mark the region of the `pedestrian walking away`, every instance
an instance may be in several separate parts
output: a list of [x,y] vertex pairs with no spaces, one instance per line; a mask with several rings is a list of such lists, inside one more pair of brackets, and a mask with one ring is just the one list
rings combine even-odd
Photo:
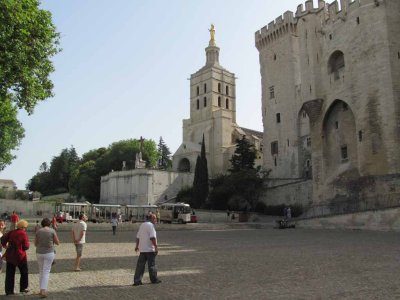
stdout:
[[85,214],[81,213],[79,216],[79,221],[73,224],[72,231],[72,237],[76,250],[76,255],[74,271],[81,271],[81,267],[80,266],[83,249],[83,245],[85,244],[86,231],[87,229],[86,218]]
[[157,269],[155,259],[158,253],[158,245],[155,227],[154,225],[157,221],[156,215],[152,214],[148,216],[147,221],[141,224],[137,233],[135,250],[140,252],[137,262],[136,268],[134,276],[134,286],[142,285],[142,280],[145,269],[146,262],[147,262],[149,275],[151,283],[156,284],[161,283],[157,276]]
[[8,231],[1,239],[1,245],[7,249],[4,255],[6,259],[6,267],[5,290],[6,295],[14,295],[15,276],[16,268],[18,267],[20,274],[20,284],[19,289],[21,293],[29,293],[28,284],[28,271],[27,256],[26,252],[29,248],[29,241],[26,232],[27,227],[28,229],[28,222],[24,220],[20,220],[16,226],[16,230]]
[[117,216],[118,215],[114,214],[112,216],[111,222],[113,235],[117,234],[116,233],[116,230],[119,222],[117,218]]
[[47,296],[48,283],[51,269],[55,256],[55,251],[54,244],[59,246],[59,240],[56,231],[52,228],[50,228],[51,222],[49,218],[44,218],[41,222],[42,228],[37,231],[35,237],[35,242],[37,259],[39,270],[39,283],[40,287],[39,298],[46,298]]

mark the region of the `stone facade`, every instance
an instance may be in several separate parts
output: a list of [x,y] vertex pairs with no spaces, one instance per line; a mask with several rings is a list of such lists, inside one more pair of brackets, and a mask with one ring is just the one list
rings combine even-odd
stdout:
[[262,133],[254,130],[239,127],[236,123],[236,91],[235,74],[228,71],[219,64],[219,49],[216,45],[212,35],[209,45],[206,49],[206,65],[190,76],[190,118],[183,120],[183,139],[182,143],[173,156],[173,169],[179,171],[190,172],[194,172],[197,156],[200,155],[203,135],[205,139],[205,145],[209,176],[213,177],[216,175],[225,173],[231,166],[229,161],[235,151],[236,139],[240,139],[244,135],[255,147],[257,151],[257,158],[256,165],[262,165]]
[[183,187],[192,185],[193,179],[193,174],[189,173],[182,173],[148,169],[136,169],[125,171],[115,171],[101,177],[100,204],[140,205],[155,204],[166,200],[175,197],[179,190]]
[[[299,5],[295,14],[288,11],[255,33],[255,44],[259,52],[260,66],[262,81],[262,110],[264,130],[264,168],[272,170],[270,178],[313,178],[313,204],[333,203],[337,199],[357,200],[361,197],[384,197],[389,193],[398,194],[397,175],[400,171],[400,0],[343,0],[330,3],[320,0],[315,8],[312,1]],[[383,177],[391,189],[371,189],[368,181],[381,182]]]

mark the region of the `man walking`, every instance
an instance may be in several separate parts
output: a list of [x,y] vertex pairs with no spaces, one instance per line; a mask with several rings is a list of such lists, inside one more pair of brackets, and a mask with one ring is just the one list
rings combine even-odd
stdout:
[[72,238],[75,245],[77,255],[75,261],[75,266],[74,271],[81,271],[80,264],[83,248],[83,244],[85,244],[85,239],[87,227],[86,221],[86,217],[84,213],[79,214],[79,221],[73,224],[72,231]]
[[161,283],[157,276],[157,268],[155,262],[156,255],[158,254],[158,249],[156,233],[154,225],[157,221],[156,215],[152,214],[148,216],[147,221],[140,225],[137,235],[136,240],[135,252],[140,251],[139,257],[137,261],[136,269],[134,277],[134,286],[142,285],[142,279],[145,269],[146,262],[147,261],[150,280],[153,284]]

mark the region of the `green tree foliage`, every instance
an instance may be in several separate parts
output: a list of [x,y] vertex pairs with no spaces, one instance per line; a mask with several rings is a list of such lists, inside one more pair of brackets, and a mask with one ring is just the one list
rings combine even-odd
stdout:
[[256,152],[254,146],[243,136],[241,140],[237,139],[236,142],[236,148],[234,154],[231,159],[230,161],[232,165],[231,169],[229,170],[232,172],[236,172],[244,170],[254,169],[254,167],[256,156]]
[[36,0],[1,0],[0,5],[0,171],[15,158],[10,152],[19,146],[24,134],[21,123],[17,121],[16,107],[27,110],[28,114],[33,113],[35,105],[40,101],[52,96],[53,85],[48,76],[55,70],[50,58],[60,51],[59,46],[59,36],[52,21],[50,12],[43,10],[39,8],[40,2]]
[[254,169],[254,164],[256,156],[256,152],[253,145],[243,136],[242,139],[235,141],[237,142],[235,152],[230,161],[231,161],[232,166],[230,170],[231,174],[221,175],[211,180],[211,190],[207,205],[213,209],[230,209],[240,211],[254,210],[258,202],[259,196],[262,190],[264,177],[268,176],[268,172],[266,172]]
[[193,187],[183,187],[178,193],[176,197],[176,202],[181,202],[190,204],[193,208]]
[[208,169],[206,155],[205,151],[205,147],[204,134],[203,137],[201,149],[201,154],[197,158],[195,169],[194,179],[193,184],[193,203],[190,204],[195,208],[203,207],[205,203],[208,196],[209,190],[209,184]]
[[27,186],[28,190],[41,192],[44,195],[48,195],[63,192],[68,192],[79,197],[85,197],[85,199],[93,203],[98,203],[100,196],[101,176],[106,175],[112,171],[118,171],[122,170],[123,161],[125,161],[127,169],[134,169],[136,156],[142,145],[142,159],[146,161],[147,167],[155,167],[158,157],[158,153],[155,142],[151,140],[143,140],[129,139],[116,142],[106,148],[104,147],[88,151],[79,158],[74,148],[64,149],[59,156],[53,157],[49,167],[44,162],[40,167],[40,171],[36,175],[32,177]]
[[52,160],[49,169],[46,162],[42,163],[40,167],[40,171],[34,176],[30,180],[27,186],[28,189],[32,191],[38,191],[44,195],[48,195],[62,193],[69,191],[69,184],[71,176],[76,168],[78,168],[80,160],[76,152],[75,148],[71,146],[71,148],[67,149],[63,149],[59,156],[54,156]]
[[159,157],[158,162],[158,168],[160,169],[167,170],[171,168],[172,166],[172,161],[170,157],[171,153],[168,147],[163,140],[161,136],[159,141],[158,148]]
[[63,149],[60,155],[53,158],[51,162],[49,171],[51,176],[51,185],[56,193],[69,192],[69,183],[73,170],[77,168],[80,160],[78,156],[74,147],[69,148],[71,149]]
[[19,146],[21,141],[24,136],[24,130],[21,123],[17,119],[17,110],[9,100],[0,101],[0,171],[10,164],[15,157],[11,152],[11,151]]

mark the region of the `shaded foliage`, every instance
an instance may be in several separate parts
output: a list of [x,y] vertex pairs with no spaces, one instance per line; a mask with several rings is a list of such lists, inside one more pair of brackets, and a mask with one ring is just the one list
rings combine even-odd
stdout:
[[158,168],[163,170],[167,170],[171,169],[172,165],[172,161],[170,155],[172,154],[171,153],[168,147],[163,140],[161,136],[159,141],[158,148],[158,153],[159,157],[158,162]]
[[245,170],[254,169],[254,167],[256,156],[256,152],[254,147],[243,135],[242,139],[236,139],[236,148],[234,153],[230,161],[232,166],[230,170],[232,173],[241,171]]
[[16,156],[10,152],[15,149],[19,146],[21,141],[24,136],[24,130],[21,123],[17,120],[17,110],[9,100],[4,100],[3,102],[0,98],[0,171],[4,169],[8,165],[9,165]]
[[28,114],[32,114],[37,103],[52,96],[53,84],[50,79],[50,74],[55,70],[50,58],[60,51],[59,46],[59,36],[52,21],[50,12],[39,8],[40,2],[36,0],[1,0],[0,5],[0,131],[0,171],[16,157],[10,153],[19,146],[24,133],[21,123],[17,121],[17,108],[25,110]]
[[193,187],[183,187],[178,193],[176,197],[176,202],[181,202],[189,204],[192,208],[194,204],[193,199]]
[[208,169],[206,156],[205,151],[205,147],[204,134],[201,147],[201,154],[197,158],[195,169],[194,179],[193,184],[193,208],[199,208],[205,205],[208,196],[209,190],[209,186]]
[[229,209],[239,211],[249,211],[255,209],[261,192],[262,191],[264,178],[268,176],[269,172],[265,172],[258,169],[254,169],[254,165],[256,156],[256,152],[254,147],[243,135],[242,139],[235,140],[237,141],[235,152],[230,161],[232,165],[230,170],[230,174],[221,175],[211,180],[211,191],[208,200],[207,205],[209,208],[222,210]]
[[[83,154],[81,160],[78,156],[74,148],[66,149],[62,150],[60,155],[53,157],[49,168],[45,162],[40,167],[40,171],[36,175],[32,177],[27,186],[28,190],[38,191],[45,195],[68,192],[79,197],[83,197],[87,200],[93,203],[98,203],[100,196],[101,176],[106,175],[112,171],[118,171],[122,170],[123,161],[125,161],[127,170],[134,169],[135,165],[136,154],[139,153],[141,145],[140,141],[135,139],[130,139],[113,143],[107,148],[103,147],[89,151]],[[143,148],[142,156],[148,167],[154,167],[158,157],[155,141],[149,140],[144,140],[142,144]]]

